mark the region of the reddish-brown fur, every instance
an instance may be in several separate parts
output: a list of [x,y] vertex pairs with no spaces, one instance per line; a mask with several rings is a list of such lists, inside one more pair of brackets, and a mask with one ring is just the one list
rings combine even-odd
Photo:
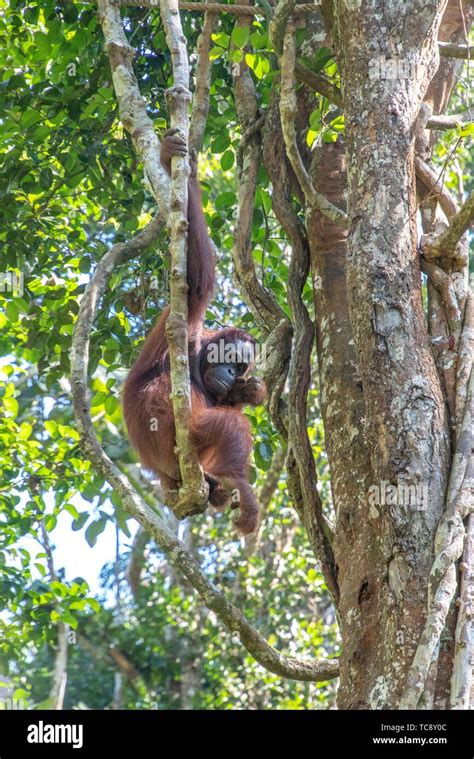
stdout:
[[[252,443],[249,423],[241,411],[244,403],[258,404],[263,400],[265,392],[263,384],[254,378],[242,379],[225,399],[218,401],[206,390],[201,372],[208,344],[216,340],[224,340],[228,343],[237,340],[253,341],[243,330],[229,328],[213,331],[202,330],[203,316],[211,299],[215,281],[215,261],[202,209],[200,190],[194,166],[189,182],[188,217],[188,300],[189,344],[192,390],[192,416],[190,422],[190,433],[210,486],[210,502],[217,507],[223,507],[232,498],[233,504],[241,509],[236,525],[242,533],[250,533],[256,529],[259,513],[257,501],[248,480],[248,466]],[[170,380],[168,346],[165,334],[165,325],[170,308],[166,308],[146,340],[139,356],[126,379],[124,391],[124,413],[130,439],[137,451],[144,466],[157,474],[166,489],[178,489],[180,480],[179,469],[175,453],[175,427],[170,395]],[[162,162],[169,172],[171,156],[185,153],[182,141],[170,132],[162,142]]]

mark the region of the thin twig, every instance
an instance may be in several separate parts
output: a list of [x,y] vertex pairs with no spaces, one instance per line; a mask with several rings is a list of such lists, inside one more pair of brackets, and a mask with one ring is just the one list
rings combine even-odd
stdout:
[[204,16],[204,23],[197,44],[197,51],[198,61],[196,67],[195,86],[191,120],[189,132],[189,149],[197,153],[201,152],[209,108],[209,98],[211,82],[212,63],[209,58],[209,53],[211,46],[211,36],[217,24],[217,15],[207,11]]
[[417,156],[415,159],[415,168],[417,176],[429,191],[432,197],[436,197],[443,211],[448,219],[455,215],[458,210],[456,202],[449,190],[445,187],[441,174],[438,175],[427,163]]

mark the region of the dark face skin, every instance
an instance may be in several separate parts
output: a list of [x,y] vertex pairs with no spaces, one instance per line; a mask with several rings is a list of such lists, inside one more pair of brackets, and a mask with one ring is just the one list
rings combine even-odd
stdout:
[[236,364],[232,363],[218,364],[210,364],[206,363],[203,370],[202,376],[204,385],[211,396],[217,399],[222,398],[229,394],[238,378],[243,377],[250,367],[246,364]]
[[232,349],[229,353],[224,363],[212,363],[205,359],[201,368],[201,375],[205,387],[212,397],[218,400],[224,398],[230,393],[238,379],[244,377],[251,367],[251,365],[248,361],[248,356],[253,354],[253,344],[238,340],[230,345]]

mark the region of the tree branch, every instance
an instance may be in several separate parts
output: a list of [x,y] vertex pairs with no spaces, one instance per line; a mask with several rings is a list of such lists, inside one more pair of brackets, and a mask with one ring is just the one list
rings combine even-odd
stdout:
[[[289,319],[270,290],[266,289],[257,278],[251,244],[252,222],[258,173],[261,157],[260,129],[263,123],[258,113],[258,102],[254,83],[245,60],[233,68],[234,96],[238,118],[243,131],[243,137],[237,153],[237,215],[235,223],[232,253],[237,282],[245,300],[262,332],[266,337],[263,376],[268,392],[268,409],[276,428],[286,442],[287,428],[286,409],[282,396],[286,382],[291,351],[292,329]],[[247,18],[243,23],[250,23],[251,19]]]
[[340,108],[343,106],[342,98],[342,94],[339,88],[331,83],[329,80],[322,75],[314,72],[301,63],[296,60],[295,67],[295,74],[297,79],[311,89],[327,98],[328,101]]
[[149,541],[150,537],[143,527],[139,526],[133,540],[129,559],[126,572],[126,578],[133,596],[137,601],[141,586],[141,577],[145,564],[145,551]]
[[473,608],[474,590],[474,514],[470,514],[466,521],[466,529],[464,549],[460,567],[460,593],[458,614],[455,637],[455,648],[451,686],[451,695],[450,704],[452,709],[468,710],[470,706],[470,698],[473,679],[473,670],[472,653],[474,646],[474,631],[473,626],[474,612]]
[[113,646],[106,643],[104,647],[93,642],[85,635],[80,632],[76,633],[78,644],[93,658],[98,661],[110,664],[113,663],[120,673],[126,677],[137,692],[143,692],[148,694],[149,690],[142,676],[131,662],[123,653]]
[[[333,205],[321,194],[315,190],[304,165],[298,149],[296,138],[295,119],[297,112],[297,105],[295,87],[295,75],[296,45],[293,31],[289,30],[284,37],[283,50],[280,61],[281,69],[281,89],[280,108],[282,128],[287,154],[305,196],[306,202],[332,220],[346,228],[348,224],[348,218],[345,212]],[[294,0],[281,0],[282,3],[294,3]],[[277,47],[278,39],[274,43]]]
[[[454,286],[451,279],[444,270],[437,266],[432,271],[423,267],[435,264],[428,264],[421,256],[420,263],[421,269],[427,274],[428,314],[428,327],[432,351],[436,366],[443,394],[447,402],[451,425],[455,416],[455,387],[456,381],[454,344],[450,337],[450,330],[448,324],[446,301],[450,304],[449,308],[453,309],[452,313],[457,316],[454,303],[458,304]],[[419,193],[422,199],[419,206],[423,233],[430,234],[438,223],[437,216],[439,210],[436,198],[420,183]]]
[[[182,484],[177,502],[172,505],[179,519],[192,513],[204,511],[207,506],[207,489],[196,453],[190,444],[187,425],[190,414],[191,401],[188,350],[187,306],[187,245],[186,241],[187,219],[187,191],[188,163],[182,157],[172,157],[172,191],[170,216],[171,236],[170,246],[172,263],[170,282],[170,315],[167,322],[167,333],[170,357],[173,409],[176,422],[176,443]],[[99,18],[103,31],[122,123],[130,133],[137,152],[143,162],[144,170],[160,208],[169,208],[169,181],[160,161],[160,144],[154,130],[154,126],[146,111],[146,104],[140,93],[138,83],[132,67],[134,52],[124,33],[118,0],[99,0]],[[179,127],[186,137],[188,133],[189,68],[185,41],[182,32],[176,0],[163,0],[161,13],[173,64],[174,86],[166,93],[170,109],[172,126]]]
[[416,155],[415,160],[415,168],[417,176],[429,191],[431,196],[436,197],[443,211],[448,219],[455,215],[458,210],[456,202],[450,192],[444,185],[441,174],[439,175],[424,161]]
[[[176,449],[181,477],[178,500],[172,507],[177,519],[203,512],[207,508],[208,490],[199,461],[197,453],[190,440],[188,425],[191,414],[191,386],[188,347],[187,222],[189,162],[185,157],[173,156],[171,163],[170,251],[171,257],[170,292],[170,313],[167,320],[166,329],[170,360],[171,394],[176,433]],[[161,14],[167,42],[171,55],[174,85],[166,93],[172,128],[178,129],[188,144],[188,107],[190,99],[189,84],[189,65],[186,44],[181,25],[177,0],[161,0]]]
[[321,561],[324,577],[334,599],[337,603],[338,593],[331,543],[332,532],[324,514],[323,506],[318,492],[316,467],[307,431],[307,397],[311,375],[310,365],[314,336],[314,328],[302,298],[302,291],[309,273],[309,250],[305,227],[291,204],[289,172],[290,167],[286,159],[282,142],[274,139],[278,114],[275,101],[271,101],[268,113],[271,120],[265,135],[264,148],[265,167],[273,186],[272,201],[275,215],[284,230],[292,249],[291,261],[288,276],[288,293],[294,337],[289,373],[288,414],[288,480],[292,499],[303,523],[315,555]]
[[450,220],[448,228],[440,235],[433,239],[428,236],[422,240],[422,250],[425,258],[431,258],[444,257],[455,258],[463,265],[467,265],[467,251],[463,247],[460,251],[458,244],[461,238],[472,224],[474,220],[474,193],[473,191],[461,208]]
[[448,406],[451,424],[454,425],[455,413],[456,378],[456,352],[462,325],[462,315],[451,276],[440,267],[421,258],[421,270],[427,275],[429,282],[436,291],[436,295],[429,287],[429,305],[430,327],[434,331],[431,336],[433,352]]
[[314,339],[314,327],[302,298],[303,289],[309,274],[309,253],[307,242],[294,240],[292,247],[292,254],[288,278],[288,297],[291,309],[294,334],[294,341],[289,373],[288,420],[288,436],[289,458],[294,457],[299,473],[299,486],[302,496],[303,511],[302,515],[306,530],[316,556],[321,562],[322,570],[326,583],[335,603],[339,601],[339,589],[337,584],[335,563],[327,521],[324,516],[322,502],[317,488],[318,481],[315,460],[307,430],[307,399],[311,378],[311,358]]
[[474,358],[474,296],[471,290],[468,290],[465,304],[464,315],[464,320],[461,334],[458,345],[457,357],[456,378],[455,419],[455,428],[457,436],[462,424],[464,411],[468,394],[469,380],[472,370]]
[[426,622],[408,675],[407,682],[400,704],[400,709],[416,709],[423,692],[432,661],[435,656],[451,604],[457,590],[457,579],[456,564],[463,552],[465,529],[463,521],[474,509],[472,486],[472,433],[474,422],[473,404],[474,376],[471,363],[471,372],[466,395],[462,425],[459,433],[448,484],[446,509],[442,516],[436,533],[435,544],[435,559],[430,573],[428,607]]
[[459,336],[461,328],[461,313],[452,281],[450,276],[441,268],[433,264],[422,259],[421,262],[421,269],[429,278],[438,291],[441,297],[445,308],[447,319],[451,334],[456,334]]
[[169,205],[169,179],[160,162],[160,143],[154,129],[154,125],[146,111],[146,103],[141,95],[132,64],[135,53],[125,35],[120,14],[120,3],[115,0],[98,0],[98,15],[105,39],[105,46],[109,59],[114,87],[118,103],[120,118],[125,129],[130,133],[135,149],[143,164],[145,173],[159,208],[166,209]]
[[[68,651],[69,643],[68,638],[69,626],[60,619],[57,623],[57,647],[55,653],[52,685],[49,696],[54,710],[63,710],[68,673],[67,669],[68,663]],[[57,576],[54,565],[53,552],[48,533],[42,519],[40,522],[41,540],[40,542],[45,551],[50,577],[50,582],[57,581]]]
[[189,149],[197,153],[201,152],[209,108],[209,98],[211,81],[212,63],[209,58],[209,53],[211,46],[211,36],[216,26],[218,17],[214,13],[206,12],[204,16],[204,23],[197,44],[197,52],[198,60],[196,68],[195,86],[192,113],[189,134]]
[[474,49],[465,44],[455,44],[447,42],[438,42],[440,56],[446,57],[462,59],[472,59],[474,56]]
[[447,130],[461,128],[465,125],[472,122],[472,115],[467,110],[466,112],[449,116],[447,115],[435,115],[430,117],[427,122],[425,128],[436,130]]
[[296,2],[295,0],[279,0],[269,25],[269,37],[278,56],[281,57],[283,53],[284,45],[284,39],[287,27],[288,21],[295,8]]

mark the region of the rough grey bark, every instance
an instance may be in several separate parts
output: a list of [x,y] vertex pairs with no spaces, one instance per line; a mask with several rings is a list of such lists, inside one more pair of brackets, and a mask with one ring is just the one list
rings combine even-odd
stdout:
[[467,520],[463,560],[460,566],[461,577],[458,622],[456,627],[454,661],[451,682],[451,709],[469,709],[471,689],[473,683],[472,658],[474,647],[473,611],[474,585],[474,514],[470,514]]
[[[381,614],[377,607],[385,600],[375,594],[369,599],[359,592],[362,588],[375,586],[377,555],[374,526],[367,517],[367,493],[371,481],[369,452],[364,424],[365,406],[349,314],[346,280],[347,231],[320,213],[310,211],[307,215],[308,237],[311,253],[317,336],[317,349],[320,386],[320,401],[324,424],[326,445],[331,473],[331,486],[336,515],[334,550],[340,594],[339,613],[342,647],[340,660],[341,674],[338,701],[343,708],[354,685],[352,672],[354,661],[360,662],[360,668],[367,666],[366,656],[367,638],[376,632],[368,628],[366,614],[361,614],[361,605],[370,606],[374,614]],[[339,206],[343,205],[346,184],[345,147],[340,138],[336,143],[324,144],[315,152],[311,172],[315,186],[325,193],[329,200]],[[367,556],[367,561],[360,561],[363,555]]]
[[[432,348],[451,420],[456,424],[456,408],[460,408],[457,397],[461,386],[466,388],[466,382],[456,383],[456,348],[461,349],[456,343],[461,326],[456,311],[460,312],[465,301],[467,286],[467,270],[462,261],[463,255],[458,255],[457,260],[436,262],[436,276],[442,278],[442,287],[437,287],[434,278],[428,274],[428,324]],[[424,130],[416,138],[416,164],[420,202],[421,218],[425,234],[433,233],[443,212],[449,222],[458,210],[455,200],[445,186],[439,170],[434,170],[421,159],[430,160],[435,135]],[[451,603],[437,654],[432,666],[432,692],[427,702],[437,708],[446,709],[452,697],[451,690],[457,610],[455,603]],[[463,62],[452,58],[441,57],[438,69],[429,86],[425,100],[436,118],[445,111],[457,79],[461,74]],[[438,39],[456,44],[465,41],[466,31],[470,28],[474,11],[472,3],[461,4],[458,0],[449,0],[443,16]],[[439,192],[439,208],[436,207],[436,197]]]
[[[422,309],[420,272],[417,252],[413,138],[418,112],[438,63],[437,33],[446,2],[372,4],[363,12],[351,10],[343,0],[335,3],[335,36],[341,64],[347,132],[348,208],[351,224],[348,241],[347,282],[350,314],[365,401],[365,430],[371,451],[371,485],[381,489],[382,483],[428,490],[427,505],[367,504],[366,516],[374,530],[357,562],[366,569],[359,588],[347,587],[353,612],[342,625],[359,614],[365,617],[364,646],[359,645],[347,667],[348,678],[341,685],[340,705],[352,708],[394,708],[398,704],[424,623],[424,611],[436,527],[443,510],[449,459],[449,441],[444,401],[430,347]],[[369,76],[376,56],[385,59],[399,59],[398,77]]]

